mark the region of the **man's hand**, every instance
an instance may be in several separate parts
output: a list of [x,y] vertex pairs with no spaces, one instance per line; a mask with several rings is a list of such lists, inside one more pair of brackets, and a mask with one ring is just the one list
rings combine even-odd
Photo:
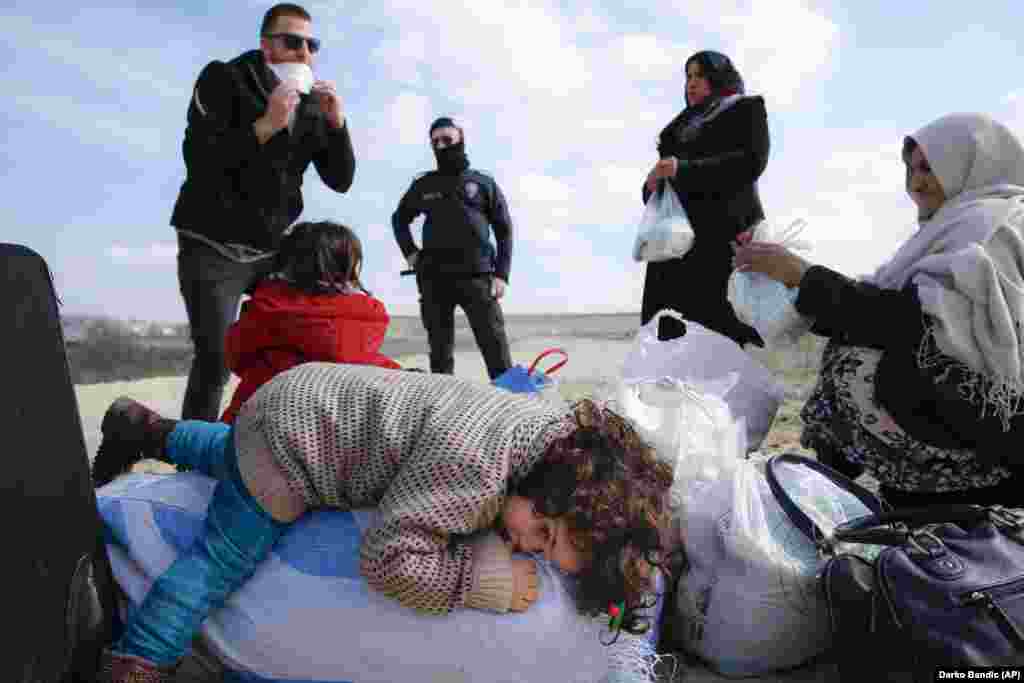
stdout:
[[318,80],[312,85],[311,94],[318,98],[321,111],[324,115],[329,126],[333,128],[340,128],[344,123],[344,110],[342,98],[337,94],[335,84],[330,81],[325,81]]
[[261,144],[287,126],[292,113],[299,102],[299,92],[295,84],[290,81],[285,81],[278,84],[271,93],[266,111],[263,116],[254,122],[254,129]]
[[491,284],[491,295],[493,299],[500,300],[504,296],[507,284],[502,278],[497,277],[493,277]]
[[535,561],[531,559],[515,559],[511,560],[513,579],[513,593],[510,611],[523,612],[539,598],[539,582]]

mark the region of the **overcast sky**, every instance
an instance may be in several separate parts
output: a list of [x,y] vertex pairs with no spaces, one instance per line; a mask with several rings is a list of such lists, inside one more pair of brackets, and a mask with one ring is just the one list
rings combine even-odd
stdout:
[[[716,49],[731,55],[752,93],[766,97],[773,150],[759,188],[770,221],[806,218],[816,260],[853,275],[871,271],[915,228],[913,207],[902,191],[901,137],[946,112],[972,110],[991,114],[1024,136],[1024,52],[1019,48],[1024,15],[1017,0],[965,3],[863,0],[836,2],[706,0],[602,3],[600,8],[567,2],[377,0],[364,3],[332,1],[306,3],[324,47],[313,67],[318,77],[339,83],[358,160],[354,185],[345,196],[326,190],[311,167],[306,177],[304,218],[340,220],[354,227],[365,245],[364,283],[397,315],[417,313],[415,284],[397,273],[404,266],[390,227],[390,215],[415,174],[433,167],[426,129],[436,115],[454,115],[465,123],[470,163],[494,176],[509,199],[516,242],[505,312],[638,312],[644,267],[631,261],[631,245],[642,210],[638,189],[655,158],[655,136],[683,105],[683,62],[696,49]],[[66,312],[178,322],[186,319],[177,284],[175,236],[168,219],[185,172],[180,152],[187,104],[195,76],[209,60],[228,59],[257,46],[259,23],[270,2],[163,2],[78,9],[70,3],[18,2],[3,11],[4,77],[0,109],[3,161],[2,239],[31,246],[50,262]]]

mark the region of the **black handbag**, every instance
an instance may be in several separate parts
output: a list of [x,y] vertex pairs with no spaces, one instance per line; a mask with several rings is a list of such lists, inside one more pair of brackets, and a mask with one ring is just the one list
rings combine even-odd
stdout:
[[886,545],[873,563],[851,554],[838,554],[827,560],[821,580],[833,632],[832,656],[842,683],[869,680],[896,681],[934,681],[939,669],[1024,665],[1024,511],[996,506],[948,505],[868,515],[836,527],[829,543],[845,542]]

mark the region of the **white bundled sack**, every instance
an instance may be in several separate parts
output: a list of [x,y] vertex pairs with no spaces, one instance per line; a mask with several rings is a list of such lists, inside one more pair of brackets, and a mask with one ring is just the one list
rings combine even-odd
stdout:
[[[719,673],[731,677],[751,677],[796,667],[825,652],[830,644],[831,631],[826,604],[818,586],[818,575],[827,559],[813,540],[796,526],[782,508],[766,477],[766,459],[761,455],[741,461],[731,474],[710,486],[702,483],[700,505],[689,508],[682,527],[691,568],[679,583],[676,618],[682,622],[679,647],[700,657]],[[778,482],[791,501],[827,536],[838,524],[874,511],[856,495],[806,463],[782,459],[774,466]],[[871,560],[880,549],[870,546],[851,546],[845,549]]]
[[[811,322],[797,312],[794,304],[799,292],[799,287],[791,288],[761,273],[733,271],[728,283],[728,297],[739,319],[755,328],[767,346],[793,345],[811,326]],[[811,246],[805,241],[797,239],[807,224],[801,218],[786,226],[763,221],[753,229],[752,241],[776,243],[796,252],[808,252]]]
[[[685,320],[679,313],[666,309],[655,314],[649,322],[638,330],[633,346],[624,360],[620,376],[627,383],[649,380],[657,381],[666,378],[677,379],[687,384],[699,386],[705,391],[723,398],[735,420],[740,420],[745,427],[746,444],[752,449],[759,447],[770,428],[778,409],[785,397],[785,388],[772,373],[732,340],[697,323]],[[662,316],[672,317],[685,323],[687,333],[682,337],[665,341],[657,339],[658,322]]]
[[639,225],[633,249],[633,260],[640,262],[656,262],[681,257],[687,253],[693,244],[694,232],[675,190],[666,182],[649,197]]
[[720,396],[732,389],[737,379],[735,372],[721,382],[691,383],[668,377],[656,381],[646,380],[619,383],[615,400],[617,409],[632,421],[640,435],[655,448],[658,457],[674,467],[674,482],[671,492],[672,513],[682,519],[687,506],[700,504],[702,487],[727,477],[737,465],[745,452],[744,429],[733,418],[727,404]]
[[[503,614],[467,609],[441,617],[416,612],[369,588],[359,571],[359,549],[363,532],[373,523],[376,509],[318,510],[305,515],[288,529],[252,577],[202,624],[202,645],[224,668],[222,680],[253,683],[391,683],[437,681],[457,683],[547,681],[587,683],[646,683],[653,678],[654,646],[658,637],[662,599],[650,610],[652,629],[641,637],[622,632],[615,644],[606,648],[608,617],[591,619],[579,615],[570,593],[570,580],[541,559],[537,562],[541,589],[539,599],[524,612]],[[153,582],[193,541],[202,528],[215,480],[193,472],[168,475],[129,474],[96,491],[114,577],[132,606],[141,603]]]
[[[636,423],[638,430],[658,448],[660,457],[676,464],[672,493],[674,530],[685,547],[689,567],[678,583],[674,629],[676,646],[702,659],[712,670],[729,677],[758,676],[795,667],[824,652],[830,644],[826,605],[817,588],[817,575],[826,560],[812,539],[792,522],[774,493],[766,475],[766,458],[757,453],[747,458],[743,428],[731,416],[722,399],[680,382],[660,382],[654,395],[642,383],[622,386],[619,400],[624,413]],[[826,535],[840,523],[873,511],[857,495],[819,471],[820,465],[784,455],[772,468],[783,494]],[[870,559],[877,547],[848,548]]]

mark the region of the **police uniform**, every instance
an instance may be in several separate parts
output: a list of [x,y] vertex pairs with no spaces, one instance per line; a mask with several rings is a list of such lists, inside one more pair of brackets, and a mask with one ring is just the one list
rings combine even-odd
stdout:
[[[469,167],[456,174],[431,171],[417,177],[401,200],[391,220],[398,245],[406,259],[418,253],[415,267],[420,296],[421,316],[428,335],[431,372],[452,374],[454,370],[454,307],[459,305],[467,317],[492,379],[512,366],[501,306],[490,293],[494,276],[508,282],[512,248],[512,225],[505,199],[494,179],[487,174]],[[412,240],[410,224],[420,213],[425,215],[422,250]],[[492,229],[497,247],[489,239]]]

